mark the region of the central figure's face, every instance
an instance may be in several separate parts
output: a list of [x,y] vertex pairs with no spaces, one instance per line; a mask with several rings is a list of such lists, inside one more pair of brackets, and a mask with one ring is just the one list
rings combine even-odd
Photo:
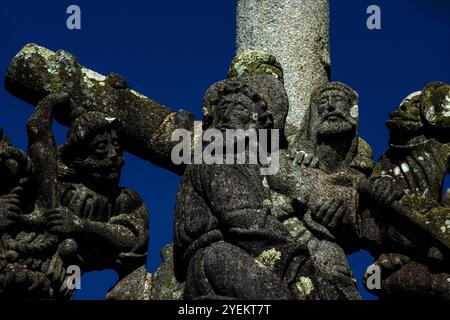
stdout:
[[[318,127],[319,134],[332,134],[350,131],[356,129],[356,121],[357,115],[352,113],[352,108],[358,108],[353,106],[349,98],[345,94],[340,91],[334,90],[329,90],[322,93],[316,103],[317,105],[317,111],[319,120]],[[358,110],[353,110],[354,113]]]
[[115,130],[106,130],[96,135],[90,142],[88,146],[88,157],[83,161],[83,165],[90,176],[96,179],[114,181],[118,180],[120,177],[121,168],[125,162],[122,157],[123,151],[120,145],[119,136]]
[[258,106],[247,96],[240,94],[236,94],[225,98],[216,108],[216,112],[213,119],[212,127],[223,131],[227,129],[260,129],[265,125],[265,121],[263,118],[266,116],[264,110],[258,110]]

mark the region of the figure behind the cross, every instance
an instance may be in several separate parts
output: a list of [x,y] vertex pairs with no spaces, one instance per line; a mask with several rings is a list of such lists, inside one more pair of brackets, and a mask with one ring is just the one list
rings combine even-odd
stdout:
[[52,131],[52,122],[54,113],[58,107],[67,106],[70,102],[68,94],[56,94],[45,97],[38,105],[28,122],[29,144],[29,155],[33,163],[34,175],[37,193],[35,207],[32,213],[18,215],[16,221],[18,226],[28,230],[31,240],[25,245],[32,247],[46,239],[51,245],[34,254],[42,264],[40,268],[43,274],[50,280],[52,288],[51,298],[69,298],[74,290],[67,287],[65,270],[68,265],[78,265],[82,273],[95,270],[114,269],[123,278],[137,268],[145,264],[148,238],[147,211],[142,200],[134,191],[119,186],[121,167],[123,166],[121,132],[123,125],[119,119],[111,117],[99,112],[88,112],[75,108],[74,117],[65,144],[57,150]]

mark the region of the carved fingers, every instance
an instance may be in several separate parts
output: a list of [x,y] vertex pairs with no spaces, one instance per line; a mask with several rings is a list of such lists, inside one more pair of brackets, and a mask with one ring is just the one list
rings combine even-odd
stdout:
[[374,179],[366,180],[360,185],[359,189],[366,194],[380,206],[386,208],[391,207],[392,203],[400,199],[404,196],[404,192],[395,186],[395,185],[391,180],[383,178]]
[[50,210],[45,213],[47,221],[47,226],[50,232],[56,234],[60,234],[69,235],[78,233],[83,231],[84,225],[84,220],[77,216],[70,210],[64,207],[59,208]]
[[337,228],[340,224],[347,210],[347,208],[343,200],[339,199],[328,199],[322,204],[312,210],[312,217],[315,221],[324,226],[328,229],[333,230]]
[[319,162],[318,158],[311,154],[309,154],[304,151],[294,151],[291,155],[291,159],[293,159],[293,164],[295,165],[302,166],[302,165],[307,167],[318,168],[319,166]]
[[16,195],[8,195],[0,196],[0,227],[3,228],[11,225],[16,223],[20,221],[21,214],[20,201]]

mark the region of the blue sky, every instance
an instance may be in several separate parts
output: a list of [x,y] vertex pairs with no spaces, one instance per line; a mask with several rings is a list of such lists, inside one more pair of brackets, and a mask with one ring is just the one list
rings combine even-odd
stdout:
[[[227,68],[235,53],[235,1],[225,0],[104,1],[47,1],[18,1],[2,2],[0,12],[0,71],[3,75],[11,59],[26,43],[33,42],[53,50],[62,48],[77,56],[81,64],[104,74],[114,71],[124,76],[132,88],[173,109],[187,109],[201,119],[201,97],[211,84],[226,77]],[[331,0],[331,33],[332,79],[346,82],[360,94],[360,133],[373,147],[376,159],[387,148],[387,132],[384,123],[388,115],[408,93],[422,89],[426,83],[437,80],[450,83],[449,35],[450,27],[450,2],[443,0]],[[127,153],[121,184],[137,191],[143,198],[150,212],[150,242],[148,264],[149,271],[154,271],[160,262],[159,251],[164,245],[172,241],[172,218],[179,177],[135,157]],[[2,89],[0,93],[0,125],[16,146],[26,150],[27,141],[25,124],[32,111],[32,107],[10,95]],[[100,299],[118,277],[111,271],[86,273],[76,299]],[[373,3],[380,6],[382,14],[382,30],[369,31],[366,27],[366,8]],[[82,14],[82,29],[70,31],[66,27],[66,9],[71,3],[80,6]],[[350,256],[351,265],[358,280],[371,260],[367,253],[361,252]],[[64,142],[66,129],[55,123],[55,133],[58,143]],[[362,293],[365,298],[374,298],[366,293]]]

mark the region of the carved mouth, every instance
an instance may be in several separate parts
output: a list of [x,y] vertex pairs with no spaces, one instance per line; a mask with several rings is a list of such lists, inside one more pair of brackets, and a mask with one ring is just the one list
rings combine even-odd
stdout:
[[345,117],[343,115],[339,114],[330,114],[325,116],[323,121],[346,121]]

